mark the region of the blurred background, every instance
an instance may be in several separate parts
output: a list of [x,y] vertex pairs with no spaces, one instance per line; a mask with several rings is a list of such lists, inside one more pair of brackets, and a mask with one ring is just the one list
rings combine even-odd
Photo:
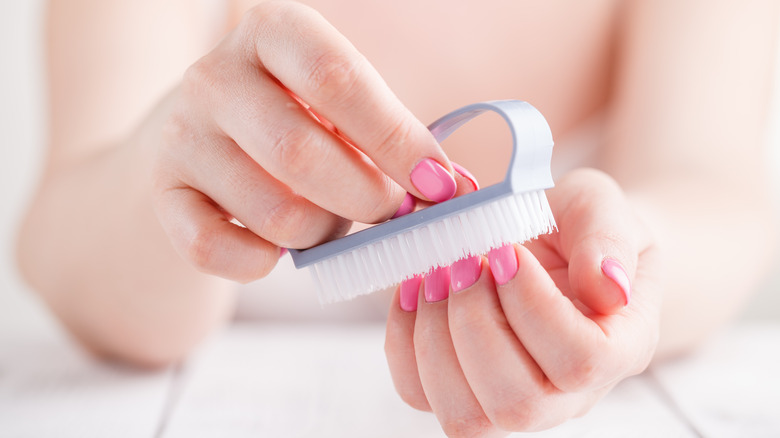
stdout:
[[[46,138],[45,89],[43,55],[43,20],[44,0],[0,0],[0,219],[0,341],[26,333],[42,331],[58,336],[58,330],[38,301],[23,284],[16,270],[13,254],[14,233],[28,199],[33,190],[43,161]],[[745,319],[780,319],[780,257],[775,257],[773,272],[768,277],[743,315]],[[780,87],[776,87],[771,120],[767,134],[767,157],[774,170],[777,206],[780,206],[780,109]],[[739,236],[713,236],[713,239],[739,238]]]

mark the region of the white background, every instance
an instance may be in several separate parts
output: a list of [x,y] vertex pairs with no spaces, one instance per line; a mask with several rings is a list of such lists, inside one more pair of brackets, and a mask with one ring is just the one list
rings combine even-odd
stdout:
[[[17,330],[33,330],[52,324],[32,294],[22,286],[14,265],[13,246],[15,230],[40,169],[46,137],[45,130],[45,97],[43,75],[43,0],[0,0],[0,340],[14,335]],[[775,262],[774,270],[745,314],[746,319],[780,318],[780,262]],[[774,166],[776,176],[780,173],[780,116],[775,108],[767,140],[767,152]],[[724,238],[739,238],[737,229],[734,236]]]

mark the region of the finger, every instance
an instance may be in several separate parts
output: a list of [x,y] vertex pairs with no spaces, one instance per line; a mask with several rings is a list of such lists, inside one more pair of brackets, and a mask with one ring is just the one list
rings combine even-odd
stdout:
[[[457,197],[474,191],[479,190],[480,186],[477,180],[472,173],[462,166],[454,162],[452,162],[453,167],[455,170],[456,191],[454,197]],[[420,208],[420,209],[428,207],[435,204],[434,202],[421,201],[417,201],[416,206]]]
[[[258,71],[247,75],[240,70],[207,79],[191,78],[193,82],[219,81],[220,85],[213,88],[231,90],[231,95],[211,98],[212,114],[220,130],[235,141],[249,156],[274,177],[303,197],[323,208],[345,218],[367,223],[379,222],[390,218],[402,203],[406,192],[385,174],[361,152],[343,141],[321,124],[270,78]],[[206,66],[198,66],[191,75],[214,75],[219,72],[217,65],[230,55],[216,52],[198,62]]]
[[[417,276],[403,282],[394,297],[388,317],[385,347],[386,354],[396,390],[407,404],[420,410],[430,411],[431,409],[423,390],[418,373],[413,341],[414,325],[422,281],[422,276]],[[475,178],[465,168],[453,164],[461,175],[465,173],[468,177],[458,175],[459,191],[465,193],[478,189],[478,185]],[[414,197],[407,193],[409,201],[409,208],[402,207],[395,216],[399,216],[411,212],[414,208]]]
[[263,67],[316,111],[332,123],[386,173],[407,191],[420,198],[440,202],[453,197],[455,187],[452,168],[446,156],[427,128],[411,114],[394,95],[378,73],[351,43],[314,10],[300,4],[283,2],[264,4],[255,9],[249,22],[250,36],[255,43],[256,55]]
[[[503,247],[489,252],[490,264],[497,286],[499,300],[512,330],[546,375],[557,388],[567,392],[577,392],[602,387],[625,376],[627,365],[620,355],[631,355],[636,351],[636,347],[621,345],[609,338],[598,324],[581,313],[572,302],[561,293],[545,270],[527,249],[519,245]],[[611,317],[597,315],[596,318],[607,319]],[[615,314],[613,318],[625,318]]]
[[559,182],[557,189],[550,191],[550,205],[563,206],[556,214],[559,230],[554,239],[561,253],[568,262],[569,278],[573,296],[594,311],[604,314],[616,313],[629,304],[631,297],[631,285],[636,271],[638,254],[649,245],[649,238],[630,208],[617,184],[603,173],[593,170],[581,170],[573,172]]
[[458,359],[469,385],[490,421],[501,429],[509,431],[532,431],[544,429],[560,423],[575,414],[581,407],[581,402],[563,393],[551,383],[515,335],[504,314],[487,261],[480,257],[472,257],[455,263],[451,269],[453,292],[449,298],[449,327],[453,343]]
[[421,277],[417,277],[403,283],[394,295],[389,312],[386,331],[385,348],[387,361],[396,391],[406,403],[418,410],[432,411],[425,395],[418,372],[413,340],[418,295],[421,284]]
[[[203,134],[198,137],[198,143],[184,136],[180,138],[169,138],[169,142],[177,146],[168,154],[176,154],[162,160],[175,160],[188,162],[188,167],[179,176],[183,183],[192,187],[209,197],[255,234],[279,246],[287,248],[306,248],[346,233],[350,225],[348,221],[317,206],[271,176],[229,138],[218,134]],[[191,126],[181,127],[180,132],[191,132]]]
[[247,229],[231,223],[219,207],[206,196],[192,188],[169,188],[161,192],[156,200],[156,211],[166,232],[170,237],[173,245],[180,255],[191,263],[200,271],[244,283],[266,276],[276,264],[280,255],[280,249],[256,235]]
[[449,290],[449,268],[439,268],[425,278],[422,293],[419,299],[413,339],[419,374],[426,398],[447,436],[482,436],[497,432],[483,411],[469,385],[461,369],[450,335],[447,316],[448,308],[447,298]]

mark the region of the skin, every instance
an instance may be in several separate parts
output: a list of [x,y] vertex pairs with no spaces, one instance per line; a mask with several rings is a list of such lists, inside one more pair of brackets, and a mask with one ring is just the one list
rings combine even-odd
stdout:
[[[515,250],[520,271],[505,284],[496,286],[485,258],[478,282],[438,303],[419,302],[417,312],[400,310],[397,293],[389,309],[386,352],[398,393],[413,407],[433,411],[449,436],[487,436],[549,427],[584,412],[622,378],[641,372],[650,361],[684,351],[734,316],[760,277],[776,238],[761,153],[779,6],[772,1],[602,1],[574,7],[570,2],[498,2],[480,5],[311,1],[311,7],[286,2],[230,3],[222,21],[202,2],[51,1],[48,18],[51,142],[46,168],[19,237],[18,260],[23,273],[63,324],[88,349],[101,356],[156,367],[179,359],[231,315],[235,299],[231,282],[249,282],[271,272],[281,247],[306,247],[344,233],[352,221],[377,222],[394,215],[407,191],[425,200],[408,175],[421,159],[432,158],[453,174],[449,159],[467,164],[485,186],[502,166],[500,154],[482,154],[474,145],[499,144],[505,133],[492,129],[469,131],[452,139],[445,154],[423,125],[465,103],[514,96],[533,103],[547,118],[556,137],[556,162],[578,154],[577,134],[595,117],[606,121],[591,163],[597,168],[567,171],[548,194],[561,231]],[[599,271],[605,256],[617,261],[629,273],[633,297],[626,307],[619,288]],[[471,184],[455,174],[460,194]]]

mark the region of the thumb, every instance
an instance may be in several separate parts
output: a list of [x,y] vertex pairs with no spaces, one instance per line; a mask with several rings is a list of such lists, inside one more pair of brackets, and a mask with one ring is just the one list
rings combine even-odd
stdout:
[[643,244],[644,231],[618,185],[608,175],[592,170],[576,171],[563,180],[555,190],[551,202],[559,206],[559,244],[561,253],[568,262],[568,273],[572,296],[594,311],[603,314],[614,314],[631,302],[631,285],[636,272],[638,256]]

